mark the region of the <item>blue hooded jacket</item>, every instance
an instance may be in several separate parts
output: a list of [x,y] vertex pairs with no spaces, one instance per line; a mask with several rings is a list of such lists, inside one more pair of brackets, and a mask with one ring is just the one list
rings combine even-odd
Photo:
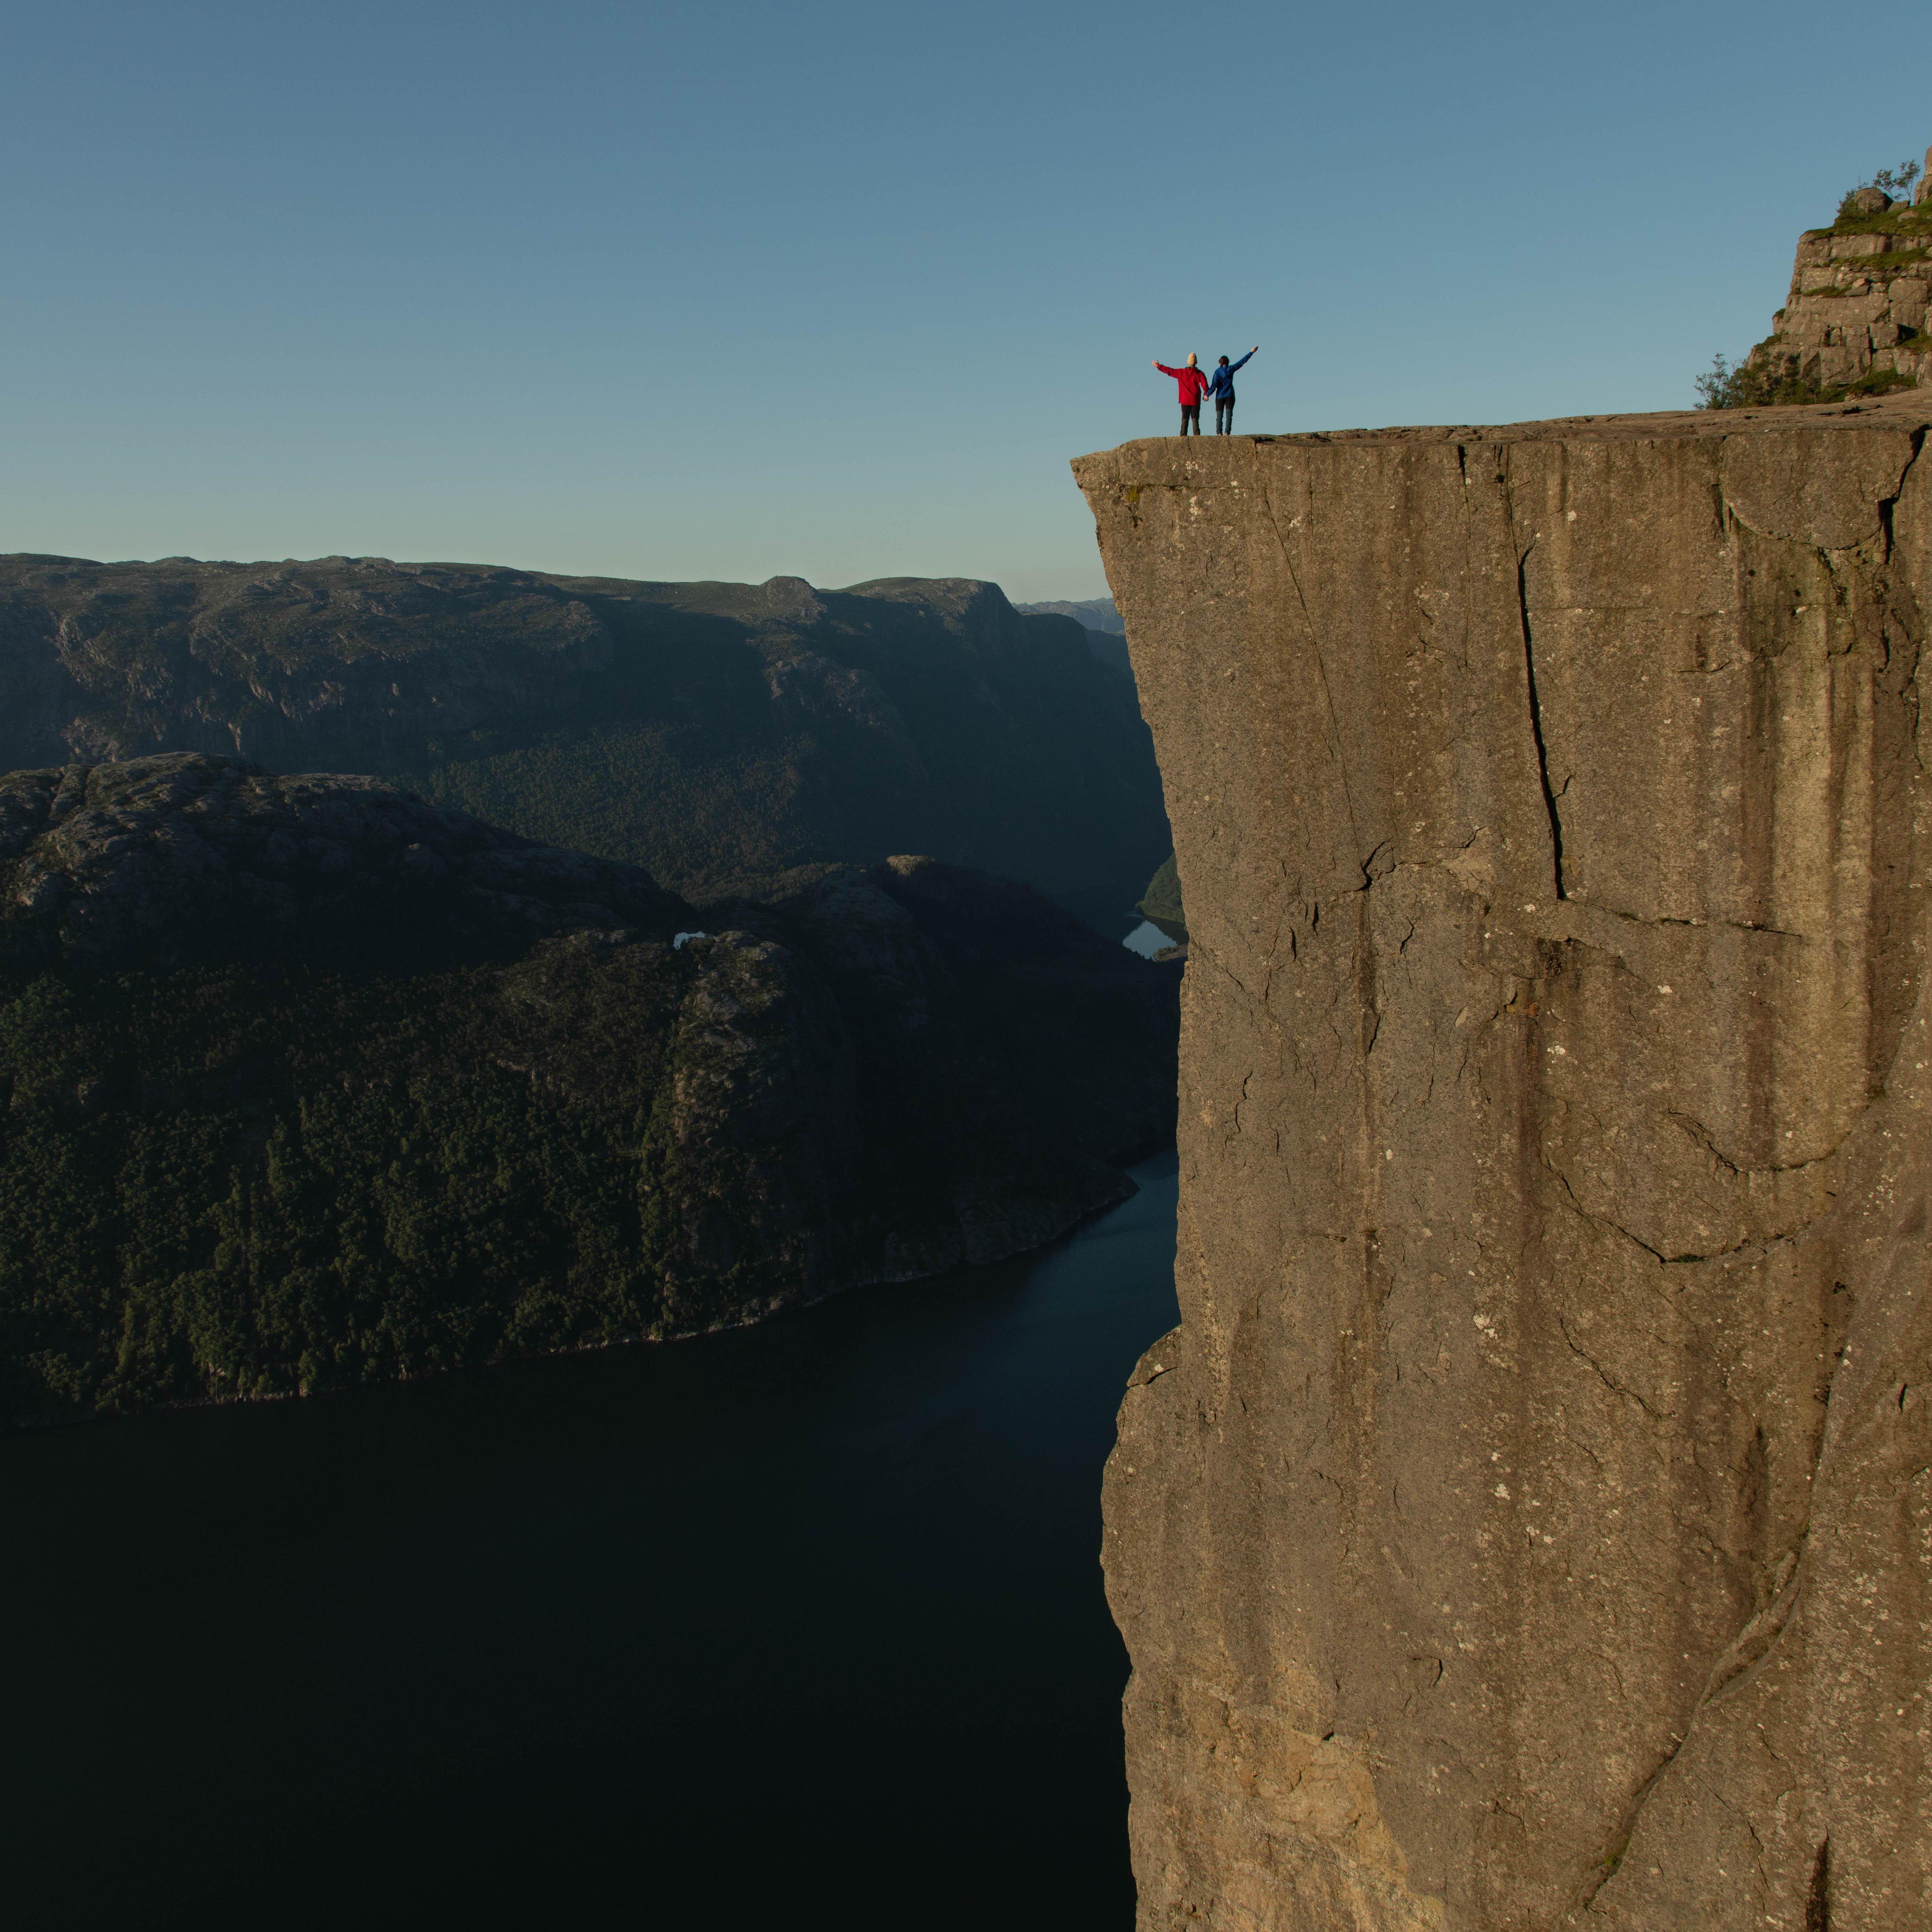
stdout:
[[1210,374],[1208,392],[1218,401],[1232,402],[1235,400],[1232,380],[1234,373],[1244,365],[1255,352],[1252,350],[1226,367],[1218,366]]

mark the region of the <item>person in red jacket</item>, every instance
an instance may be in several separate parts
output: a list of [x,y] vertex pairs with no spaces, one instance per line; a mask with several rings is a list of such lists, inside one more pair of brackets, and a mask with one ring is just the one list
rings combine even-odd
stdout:
[[1155,361],[1153,364],[1160,373],[1177,379],[1181,412],[1181,435],[1187,435],[1191,424],[1193,434],[1199,435],[1202,398],[1210,386],[1208,378],[1198,366],[1198,356],[1190,352],[1184,368],[1173,368]]

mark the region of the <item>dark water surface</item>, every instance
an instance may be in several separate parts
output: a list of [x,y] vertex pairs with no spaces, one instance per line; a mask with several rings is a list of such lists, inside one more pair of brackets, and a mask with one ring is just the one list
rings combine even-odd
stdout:
[[1138,1352],[1174,1322],[1174,1160],[1138,1168],[1139,1196],[1027,1261],[857,1294],[749,1331],[272,1406],[180,1413],[1,1440],[7,1924],[11,1926],[598,1925],[774,1928],[811,1917],[846,1927],[1131,1927],[1118,1702],[1126,1664],[1100,1590],[1098,1484],[1124,1380]]

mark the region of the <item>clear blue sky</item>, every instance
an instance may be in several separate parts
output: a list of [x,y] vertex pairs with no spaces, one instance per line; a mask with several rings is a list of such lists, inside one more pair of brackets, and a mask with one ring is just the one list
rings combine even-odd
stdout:
[[800,574],[826,585],[892,574],[991,576],[1019,597],[1096,595],[1104,585],[1067,457],[1172,425],[1174,388],[1148,364],[1264,346],[1240,383],[1241,426],[1267,430],[1684,406],[1713,351],[1746,349],[1784,298],[1795,238],[1857,179],[1932,141],[1924,36],[1900,14],[1843,52],[1814,4],[1154,7],[1118,0],[936,5],[716,0],[694,3],[14,4],[0,75],[8,214],[0,298],[0,548],[110,556],[374,554],[668,578]]

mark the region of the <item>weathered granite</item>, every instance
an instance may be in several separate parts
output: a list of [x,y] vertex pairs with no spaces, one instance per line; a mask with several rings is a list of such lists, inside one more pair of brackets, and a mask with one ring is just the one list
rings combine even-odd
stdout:
[[1183,994],[1178,1327],[1136,1369],[1106,1480],[1106,1580],[1134,1664],[1124,1710],[1141,1926],[1521,1932],[1559,1927],[1902,1928],[1932,1923],[1932,1411],[1926,1204],[1932,1186],[1932,1022],[1923,994],[1927,877],[1916,672],[1932,585],[1932,476],[1918,453],[1929,415],[1908,395],[1880,404],[1126,446],[1078,463],[1162,766],[1192,941]]
[[1924,335],[1929,289],[1932,290],[1932,206],[1894,200],[1881,190],[1868,187],[1847,199],[1852,209],[1830,229],[1807,231],[1798,241],[1786,304],[1772,316],[1772,333],[1751,350],[1746,364],[1774,379],[1783,374],[1828,389],[1860,382],[1922,381],[1932,362],[1932,346]]

